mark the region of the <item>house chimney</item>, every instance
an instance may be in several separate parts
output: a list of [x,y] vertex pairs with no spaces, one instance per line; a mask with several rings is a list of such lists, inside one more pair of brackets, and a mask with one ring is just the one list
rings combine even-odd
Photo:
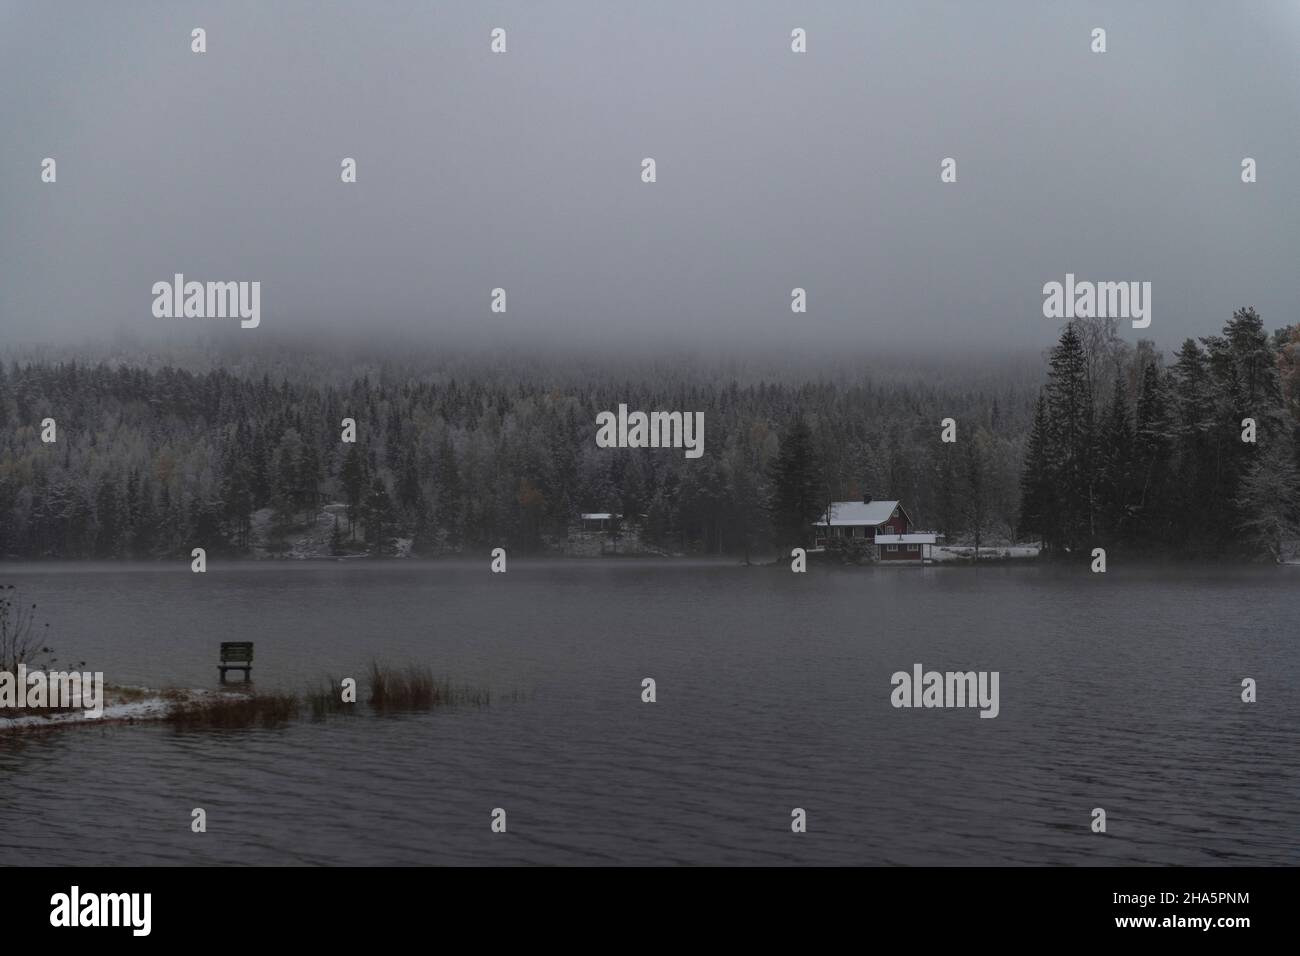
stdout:
[[863,493],[863,505],[870,504],[872,501],[872,495],[869,493]]

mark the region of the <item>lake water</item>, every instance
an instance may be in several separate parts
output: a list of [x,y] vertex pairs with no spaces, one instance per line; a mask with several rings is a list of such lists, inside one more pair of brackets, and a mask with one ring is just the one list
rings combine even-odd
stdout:
[[[98,726],[0,739],[0,864],[393,864],[620,863],[783,864],[1293,864],[1300,861],[1300,568],[1111,568],[1108,574],[1037,566],[812,571],[628,560],[511,563],[507,575],[489,574],[487,560],[473,563],[213,564],[205,576],[161,566],[0,565],[0,583],[15,583],[38,608],[62,662],[83,660],[113,683],[212,688],[221,640],[255,640],[257,689],[302,689],[327,675],[362,677],[369,660],[428,663],[437,675],[492,688],[492,704],[394,716],[354,715],[269,729],[181,732],[156,724]],[[919,662],[931,669],[1000,671],[1000,716],[981,720],[976,709],[893,709],[890,676]],[[1242,677],[1258,680],[1258,703],[1240,702]],[[1089,831],[1093,807],[1107,810],[1107,834]],[[807,833],[790,832],[791,808],[807,810]],[[641,703],[641,678],[657,680],[657,703]],[[207,810],[207,833],[190,832],[192,808]],[[507,833],[490,832],[494,807],[507,810]]]

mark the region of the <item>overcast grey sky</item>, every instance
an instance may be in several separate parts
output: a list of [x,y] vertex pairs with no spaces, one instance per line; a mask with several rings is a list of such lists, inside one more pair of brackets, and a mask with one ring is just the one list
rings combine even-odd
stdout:
[[[1054,339],[1058,324],[1042,316],[1042,283],[1055,279],[1151,280],[1154,323],[1144,334],[1164,345],[1217,330],[1237,305],[1256,305],[1270,328],[1298,321],[1294,285],[1300,266],[1300,2],[1272,2],[652,2],[55,2],[0,0],[0,327],[7,341],[129,331],[140,335],[213,320],[153,318],[151,284],[180,272],[193,279],[262,281],[262,325],[239,336],[338,328],[409,329],[428,342],[541,339],[562,345],[779,346],[787,342],[872,351],[1038,348]],[[809,315],[790,314],[791,287],[808,289]],[[509,313],[489,314],[492,287],[508,289]],[[489,30],[508,30],[508,54],[489,53]],[[358,159],[358,184],[339,182],[342,157]],[[1240,183],[1242,157],[1259,161],[1259,183]],[[940,184],[939,161],[956,157],[958,183]],[[1109,52],[1089,52],[1091,28],[1107,29]],[[207,29],[208,53],[190,53],[190,29]],[[808,30],[808,54],[790,53],[792,28]],[[39,181],[42,157],[58,160],[57,184]],[[657,159],[658,183],[640,182],[640,160]]]

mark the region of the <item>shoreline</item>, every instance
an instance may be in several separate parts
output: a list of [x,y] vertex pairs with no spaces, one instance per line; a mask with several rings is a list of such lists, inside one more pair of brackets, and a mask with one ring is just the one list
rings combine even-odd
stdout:
[[[465,553],[430,556],[319,556],[273,557],[208,555],[209,571],[221,568],[354,566],[363,565],[405,566],[444,565],[465,567],[490,564],[490,549],[471,556]],[[753,554],[747,562],[743,554],[716,555],[651,553],[595,555],[577,555],[542,553],[508,555],[510,563],[524,566],[576,564],[643,564],[760,567],[789,564],[788,555]],[[913,567],[962,566],[980,564],[1040,565],[1046,567],[1065,567],[1087,563],[1087,557],[1043,556],[1035,547],[1019,545],[982,546],[978,563],[969,553],[969,545],[946,549],[954,553],[926,561],[871,561],[845,567]],[[140,559],[68,558],[49,559],[10,557],[0,558],[0,578],[7,571],[21,574],[36,570],[121,571],[144,569],[193,573],[188,555],[169,558]],[[1229,557],[1156,555],[1110,551],[1107,556],[1112,562],[1119,559],[1129,566],[1160,566],[1259,568],[1300,566],[1300,554],[1278,561],[1241,559]],[[816,561],[810,565],[827,566],[830,562]],[[810,555],[825,553],[806,549]],[[1001,554],[1008,551],[1024,553]]]
[[218,700],[245,700],[251,698],[251,694],[228,691],[195,689],[179,690],[163,690],[126,686],[105,687],[105,702],[100,717],[90,717],[81,709],[52,711],[46,714],[28,713],[12,717],[0,716],[0,735],[7,733],[35,732],[81,727],[164,722],[176,707]]

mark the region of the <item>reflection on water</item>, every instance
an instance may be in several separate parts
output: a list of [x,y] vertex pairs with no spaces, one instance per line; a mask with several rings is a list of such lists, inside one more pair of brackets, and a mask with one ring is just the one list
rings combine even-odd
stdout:
[[[664,562],[511,562],[508,575],[490,575],[486,562],[211,566],[206,576],[154,566],[0,566],[0,583],[15,583],[39,605],[61,659],[85,660],[113,683],[213,687],[221,640],[255,640],[257,688],[302,690],[327,674],[361,677],[370,661],[429,663],[437,675],[493,688],[492,706],[383,717],[362,715],[243,731],[178,733],[162,726],[93,727],[0,741],[0,864],[43,863],[990,863],[1297,863],[1300,840],[1300,667],[1294,641],[1300,569],[1113,569],[1106,575],[1032,567],[789,571]],[[893,710],[889,675],[919,662],[928,669],[1000,671],[1000,716],[981,720],[976,710]],[[1259,703],[1241,704],[1240,680],[1259,680]],[[1090,833],[1090,810],[1105,807],[1109,833]],[[807,809],[808,833],[790,833],[791,808]],[[508,833],[490,832],[492,808],[507,809]],[[190,832],[192,808],[207,810],[208,833]],[[641,703],[641,679],[656,678],[658,702]]]

